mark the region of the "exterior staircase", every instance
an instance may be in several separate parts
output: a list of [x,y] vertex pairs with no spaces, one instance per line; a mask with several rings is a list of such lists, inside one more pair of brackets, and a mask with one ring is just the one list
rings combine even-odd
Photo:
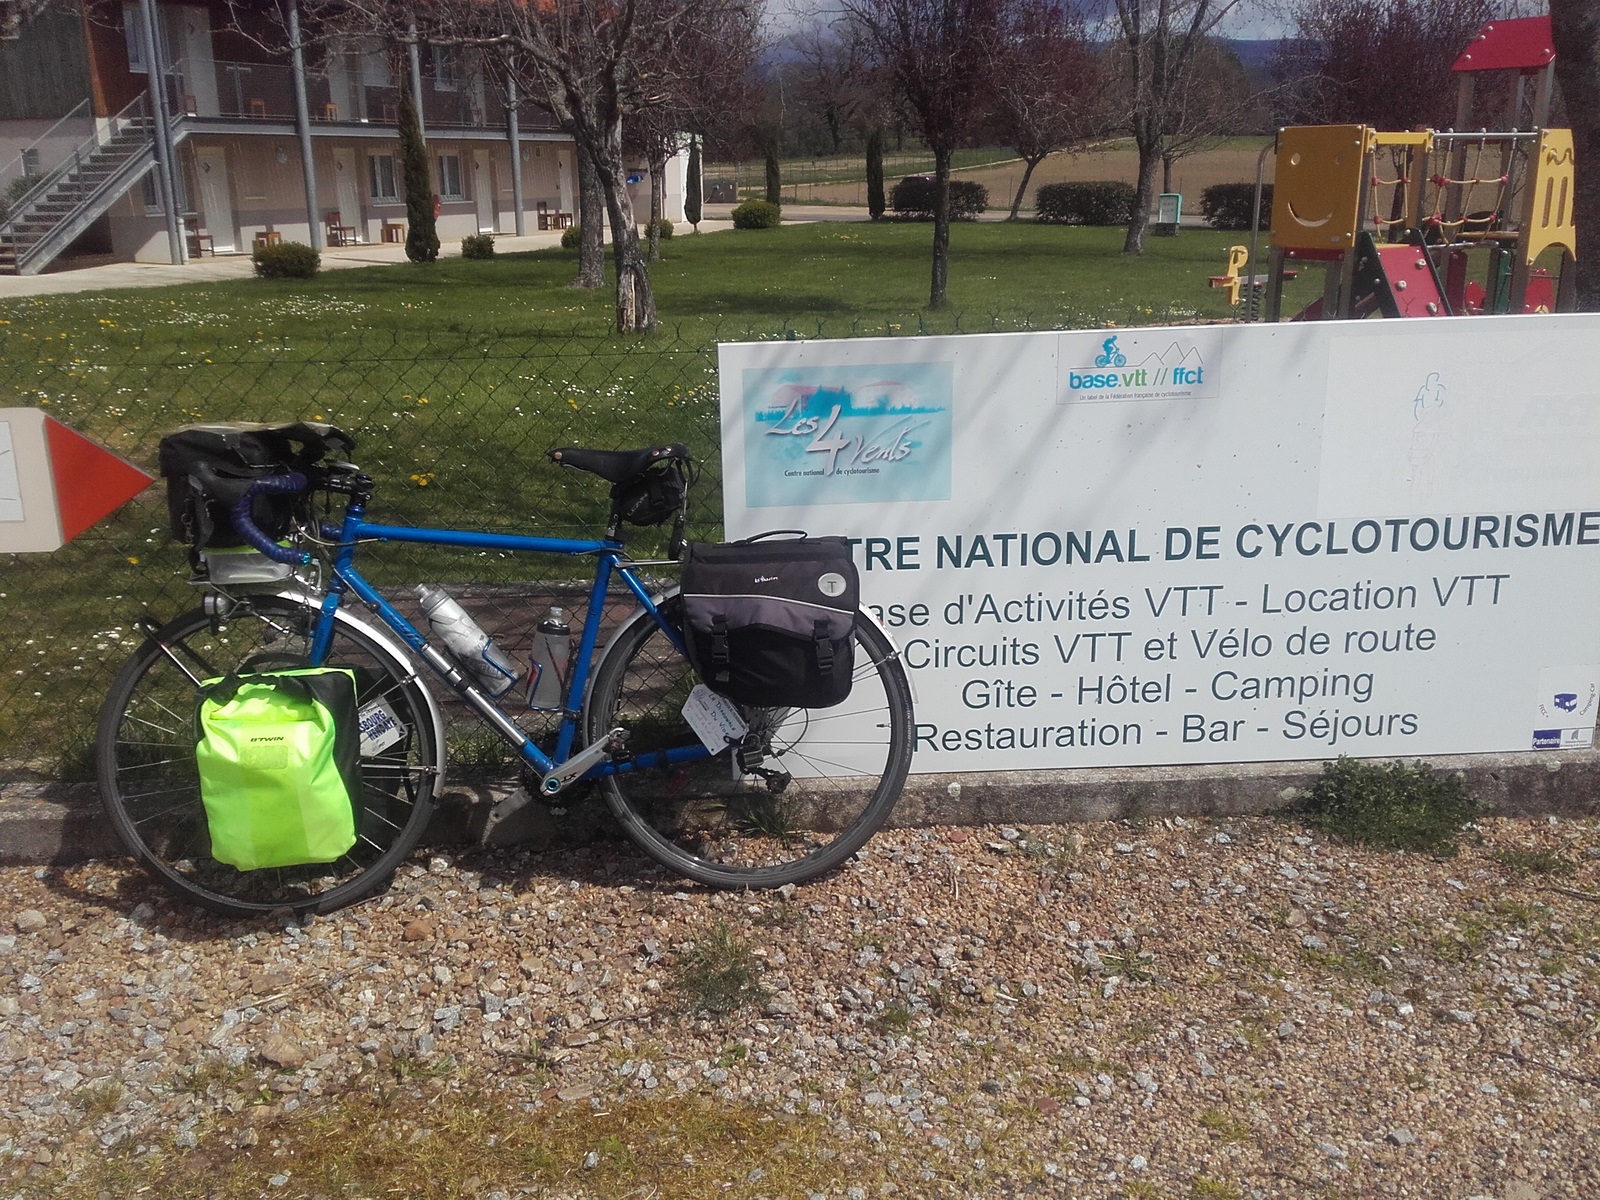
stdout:
[[141,96],[113,117],[100,121],[94,137],[83,143],[14,202],[4,220],[0,220],[0,274],[36,275],[78,238],[154,165],[154,123],[146,96]]

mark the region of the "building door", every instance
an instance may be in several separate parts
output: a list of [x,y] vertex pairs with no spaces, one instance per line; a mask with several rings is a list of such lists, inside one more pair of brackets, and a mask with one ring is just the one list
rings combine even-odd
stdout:
[[496,195],[491,151],[482,148],[473,150],[473,186],[476,205],[478,230],[482,233],[496,233]]
[[216,71],[208,9],[201,7],[182,6],[177,12],[181,31],[182,60],[179,66],[185,91],[184,103],[192,102],[195,116],[220,116]]
[[336,190],[340,220],[339,224],[356,229],[356,241],[366,241],[357,168],[358,159],[351,147],[335,147],[332,151],[335,173]]
[[234,215],[228,176],[226,152],[223,146],[198,147],[194,150],[196,171],[199,185],[202,227],[212,237],[214,250],[232,252],[237,249]]

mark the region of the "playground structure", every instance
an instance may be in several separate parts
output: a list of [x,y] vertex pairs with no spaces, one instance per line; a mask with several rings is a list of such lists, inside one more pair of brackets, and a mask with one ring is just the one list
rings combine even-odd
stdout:
[[[1555,311],[1571,308],[1577,250],[1573,214],[1573,142],[1570,130],[1546,128],[1555,63],[1548,16],[1489,22],[1451,68],[1460,76],[1455,131],[1384,132],[1362,125],[1291,127],[1279,131],[1266,277],[1245,275],[1253,317],[1262,280],[1266,321],[1280,320],[1284,282],[1298,265],[1322,264],[1326,272],[1323,295],[1293,319],[1369,316],[1408,317]],[[1477,75],[1490,71],[1516,71],[1504,118],[1506,130],[1460,132],[1471,123]],[[1556,273],[1539,267],[1540,256],[1553,248],[1562,252]],[[1233,249],[1227,274],[1237,281],[1243,267]]]

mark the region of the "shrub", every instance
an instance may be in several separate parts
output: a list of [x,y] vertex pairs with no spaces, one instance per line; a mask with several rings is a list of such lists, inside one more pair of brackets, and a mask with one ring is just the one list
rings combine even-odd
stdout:
[[[1246,230],[1250,228],[1255,192],[1255,183],[1227,183],[1208,186],[1202,193],[1200,203],[1201,215],[1211,227],[1220,230]],[[1263,184],[1259,229],[1265,230],[1270,227],[1273,193],[1272,184]]]
[[[661,240],[672,237],[674,230],[674,223],[667,218],[663,217],[656,222]],[[648,238],[650,229],[650,224],[647,220],[640,228],[640,238]]]
[[1309,791],[1307,807],[1311,824],[1354,842],[1393,849],[1414,850],[1445,857],[1455,854],[1454,835],[1479,812],[1458,774],[1438,774],[1425,762],[1377,764],[1341,756],[1336,762],[1324,764],[1323,773]]
[[1121,181],[1092,181],[1088,182],[1046,184],[1037,188],[1035,200],[1036,220],[1044,223],[1077,224],[1089,226],[1114,226],[1127,224],[1132,216],[1135,193],[1134,186]]
[[464,237],[461,244],[463,258],[477,260],[492,258],[495,253],[495,242],[494,235],[481,233]]
[[[889,205],[901,219],[933,220],[937,184],[932,175],[918,175],[904,178],[891,190]],[[950,219],[974,219],[989,206],[987,190],[982,184],[964,180],[951,180],[949,186]]]
[[761,229],[774,228],[781,223],[781,211],[778,205],[765,200],[748,200],[737,206],[732,212],[733,225],[737,229]]
[[320,268],[320,255],[308,245],[289,240],[272,245],[262,245],[252,252],[252,262],[257,275],[264,278],[286,278],[309,279],[315,276]]
[[672,969],[673,982],[690,1010],[705,1015],[728,1014],[746,1006],[758,1007],[767,1001],[769,994],[760,981],[762,963],[748,943],[719,920],[679,956]]
[[576,249],[581,245],[582,229],[577,223],[570,225],[563,231],[560,244],[563,249]]

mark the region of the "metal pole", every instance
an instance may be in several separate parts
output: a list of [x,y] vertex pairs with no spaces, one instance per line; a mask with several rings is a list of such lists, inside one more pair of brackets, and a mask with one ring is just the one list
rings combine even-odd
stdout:
[[167,224],[170,263],[180,265],[186,261],[184,240],[180,228],[176,179],[165,97],[164,77],[156,32],[153,0],[141,0],[141,16],[147,55],[148,82],[155,125],[154,149]]
[[515,227],[515,235],[521,237],[525,235],[525,222],[523,184],[520,151],[518,109],[518,92],[514,71],[514,59],[507,55],[506,66],[507,137],[510,145],[511,167]]
[[1276,134],[1272,142],[1264,146],[1258,156],[1250,235],[1249,255],[1246,265],[1246,282],[1245,323],[1254,320],[1257,314],[1257,295],[1254,280],[1254,272],[1264,184],[1264,163],[1267,152],[1276,150],[1277,138]]
[[409,62],[414,105],[417,111],[419,134],[425,142],[426,133],[423,109],[423,97],[420,68],[420,60],[417,29],[414,21],[409,24],[407,33]]
[[308,224],[308,240],[312,249],[319,252],[324,248],[324,242],[315,177],[315,166],[308,107],[304,55],[298,9],[298,0],[289,0],[288,19],[292,53],[292,71],[296,124],[300,150]]

